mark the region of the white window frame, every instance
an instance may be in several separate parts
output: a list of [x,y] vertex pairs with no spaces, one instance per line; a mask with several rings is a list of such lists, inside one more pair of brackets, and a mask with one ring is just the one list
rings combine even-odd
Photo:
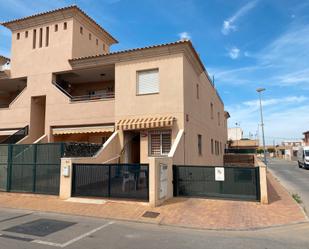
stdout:
[[[171,145],[170,149],[171,151],[172,143],[172,131],[170,130],[153,130],[148,132],[148,156],[152,156],[150,157],[157,156],[166,156],[170,153],[169,152],[165,153],[163,153],[163,149],[162,140],[163,142],[162,135],[165,134],[169,134],[171,138]],[[151,151],[151,144],[152,146],[151,139],[151,135],[154,134],[160,134],[160,154],[152,154]]]
[[[159,68],[153,68],[149,69],[141,70],[136,71],[136,95],[139,96],[147,95],[158,94],[160,93],[160,75]],[[150,72],[152,71],[157,71],[158,75],[158,90],[154,92],[144,93],[140,93],[139,88],[139,74],[142,73],[146,72]]]

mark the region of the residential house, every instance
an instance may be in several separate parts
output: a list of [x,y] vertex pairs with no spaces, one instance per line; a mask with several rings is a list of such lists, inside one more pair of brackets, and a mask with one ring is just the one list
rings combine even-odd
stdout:
[[309,131],[307,131],[303,133],[304,137],[304,141],[305,145],[309,146]]
[[[171,197],[173,193],[173,182],[172,165],[203,166],[223,166],[224,149],[227,141],[227,120],[230,116],[224,109],[224,105],[203,64],[191,41],[186,40],[114,52],[110,51],[112,45],[118,42],[114,37],[77,6],[71,6],[3,23],[1,24],[12,31],[11,58],[2,60],[7,67],[1,68],[0,77],[0,142],[13,141],[20,144],[71,142],[81,142],[103,144],[102,148],[94,158],[77,159],[84,163],[150,164],[149,186],[150,199],[158,198],[157,181],[162,181],[163,177],[158,175],[157,166],[168,165],[166,196]],[[70,196],[72,192],[72,169],[70,161],[65,159],[60,182],[60,196]],[[125,182],[132,180],[136,181],[137,173],[130,178],[124,174],[122,190],[126,188]],[[18,132],[18,139],[11,140]],[[115,177],[121,173],[113,171]]]

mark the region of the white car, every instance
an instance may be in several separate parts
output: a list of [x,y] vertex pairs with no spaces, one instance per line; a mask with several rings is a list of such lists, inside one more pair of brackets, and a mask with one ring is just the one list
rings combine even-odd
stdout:
[[298,162],[298,166],[301,168],[309,169],[309,146],[305,146],[303,147],[299,147],[297,155]]

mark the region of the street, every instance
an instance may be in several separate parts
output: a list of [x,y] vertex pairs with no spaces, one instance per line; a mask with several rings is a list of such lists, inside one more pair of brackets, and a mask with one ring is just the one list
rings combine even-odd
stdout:
[[283,186],[292,194],[298,194],[301,198],[303,202],[303,205],[309,213],[309,170],[303,169],[298,167],[297,162],[293,161],[288,161],[276,159],[271,159],[269,162],[269,169],[273,174],[274,176],[278,178]]
[[149,248],[157,249],[170,248],[182,248],[186,249],[191,248],[214,248],[218,249],[222,248],[271,249],[282,249],[286,248],[293,249],[308,249],[309,241],[308,237],[309,229],[309,223],[286,226],[253,231],[219,231],[186,229],[182,228],[163,226],[141,223],[126,222],[76,216],[37,212],[23,210],[5,209],[0,209],[0,248],[14,249],[21,248],[33,249],[38,248],[62,248],[91,249],[100,248],[119,249],[124,248],[128,249]]

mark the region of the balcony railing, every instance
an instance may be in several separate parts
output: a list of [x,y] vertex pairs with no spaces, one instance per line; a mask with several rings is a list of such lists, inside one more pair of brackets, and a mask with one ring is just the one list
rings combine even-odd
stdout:
[[69,97],[72,102],[85,101],[97,100],[106,99],[112,99],[115,97],[115,93],[113,92],[108,92],[104,93],[96,94],[87,95],[73,96],[66,91],[65,89],[55,82],[52,83],[63,93],[68,97]]

